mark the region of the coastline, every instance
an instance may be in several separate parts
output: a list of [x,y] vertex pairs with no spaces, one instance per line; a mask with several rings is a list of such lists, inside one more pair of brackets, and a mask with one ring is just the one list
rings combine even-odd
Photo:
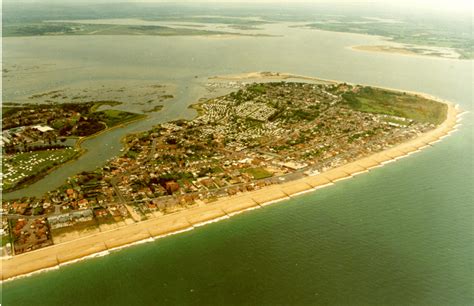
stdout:
[[348,47],[348,49],[355,51],[362,52],[366,52],[386,54],[393,54],[412,57],[419,57],[426,58],[426,57],[434,59],[457,60],[463,60],[459,57],[452,57],[444,55],[438,55],[418,53],[402,47],[393,46],[386,44],[388,45],[357,45]]
[[[259,208],[309,192],[329,186],[341,180],[345,180],[415,153],[439,141],[455,131],[459,120],[459,112],[452,104],[448,104],[447,119],[435,129],[423,134],[418,137],[385,150],[313,176],[305,177],[299,180],[266,187],[258,190],[220,199],[205,206],[192,208],[107,231],[94,234],[27,253],[2,259],[2,280],[10,280],[46,270],[57,269],[61,266],[92,257],[102,256],[119,249],[133,245],[150,241],[170,235],[190,230],[209,223],[216,222],[247,211]],[[415,93],[422,96],[433,97],[423,94]],[[440,102],[446,102],[435,99]]]
[[342,82],[334,80],[326,79],[315,77],[299,75],[284,72],[280,73],[268,72],[251,72],[247,73],[243,73],[226,75],[216,76],[210,77],[209,80],[232,81],[259,80],[279,80],[296,79],[312,81],[327,83],[332,84],[337,84]]

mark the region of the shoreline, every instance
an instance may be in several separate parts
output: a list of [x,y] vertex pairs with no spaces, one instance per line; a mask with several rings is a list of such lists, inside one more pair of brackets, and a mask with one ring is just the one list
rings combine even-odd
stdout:
[[387,45],[359,45],[349,46],[348,49],[358,52],[364,52],[384,54],[390,54],[403,56],[414,57],[418,57],[435,59],[450,60],[464,60],[459,57],[452,57],[445,55],[439,55],[418,53],[402,47],[403,46],[394,46],[386,44]]
[[265,187],[261,189],[236,195],[231,197],[225,197],[204,206],[190,208],[155,218],[94,234],[77,239],[7,258],[2,258],[2,281],[8,281],[53,269],[89,258],[103,256],[126,247],[147,242],[193,229],[211,223],[217,222],[247,211],[260,208],[335,184],[339,181],[348,179],[408,156],[436,143],[454,132],[458,127],[461,114],[456,107],[449,103],[421,93],[415,93],[430,98],[448,105],[447,116],[446,120],[433,130],[426,132],[416,138],[394,146],[386,150],[378,152],[313,176],[308,176],[298,180]]
[[243,73],[224,75],[215,76],[207,78],[210,80],[227,81],[234,81],[257,80],[279,80],[296,79],[312,81],[319,82],[323,82],[331,84],[337,84],[342,82],[334,80],[308,76],[298,75],[284,72],[280,73],[268,72],[250,72],[248,73]]

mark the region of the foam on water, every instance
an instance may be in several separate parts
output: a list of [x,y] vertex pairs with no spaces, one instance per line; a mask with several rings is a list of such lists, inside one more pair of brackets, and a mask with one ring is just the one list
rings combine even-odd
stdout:
[[226,215],[213,219],[194,224],[193,227],[195,228],[203,226],[207,224],[209,224],[221,221],[227,219],[229,219],[229,216],[227,215]]

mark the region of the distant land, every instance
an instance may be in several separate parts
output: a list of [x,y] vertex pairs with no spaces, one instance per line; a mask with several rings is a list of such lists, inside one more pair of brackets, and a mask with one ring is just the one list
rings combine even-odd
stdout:
[[[255,34],[237,33],[222,31],[203,30],[196,26],[185,28],[180,28],[169,26],[141,25],[118,25],[96,24],[82,24],[62,22],[61,23],[47,22],[48,23],[26,24],[8,26],[4,26],[3,35],[5,37],[43,36],[58,36],[81,35],[134,35],[167,36],[189,36],[222,35],[245,36],[270,36],[263,34]],[[239,29],[243,29],[243,26],[239,26]]]
[[373,35],[387,37],[390,42],[400,43],[397,48],[389,45],[376,48],[369,46],[361,46],[364,50],[371,51],[394,52],[399,53],[445,57],[455,57],[448,50],[454,50],[460,59],[473,59],[474,55],[472,47],[474,44],[474,40],[467,26],[463,29],[452,26],[444,28],[440,31],[438,24],[426,24],[414,23],[408,20],[398,21],[371,20],[367,18],[362,18],[354,20],[346,20],[346,18],[339,18],[335,21],[332,17],[331,20],[320,21],[316,23],[308,23],[304,27],[327,31],[344,32]]
[[[185,6],[153,3],[139,6],[131,4],[123,4],[121,8],[112,7],[106,4],[59,6],[39,6],[31,4],[21,6],[9,3],[4,5],[3,37],[67,35],[138,35],[183,36],[195,35],[218,36],[226,35],[237,36],[273,36],[262,31],[267,25],[284,22],[295,24],[292,26],[328,31],[354,33],[379,36],[387,39],[387,44],[377,49],[370,46],[363,48],[368,51],[394,52],[407,54],[426,55],[451,58],[473,59],[473,51],[474,39],[472,35],[472,21],[469,15],[450,17],[440,14],[420,17],[414,12],[401,11],[388,13],[378,5],[370,10],[349,9],[342,7],[337,9],[324,6],[298,5],[290,9],[286,8],[284,14],[276,7],[263,9],[258,5],[242,8],[230,5],[215,6],[211,13],[205,8],[194,5]],[[145,24],[105,24],[92,22],[92,20],[101,21],[109,19],[131,19],[138,19],[144,22],[157,22],[164,23],[159,25]],[[175,11],[179,7],[179,16]],[[90,20],[82,24],[81,20]],[[61,16],[60,23],[57,16]]]

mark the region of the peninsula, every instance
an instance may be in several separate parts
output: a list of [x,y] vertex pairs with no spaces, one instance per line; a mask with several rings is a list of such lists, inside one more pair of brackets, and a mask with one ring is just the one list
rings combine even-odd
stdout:
[[198,116],[192,121],[179,120],[158,125],[151,130],[125,137],[125,152],[94,172],[85,172],[69,179],[64,186],[39,198],[26,198],[1,202],[4,213],[2,275],[3,280],[57,266],[89,256],[106,252],[140,241],[152,239],[225,218],[246,210],[253,209],[329,185],[408,155],[430,145],[449,134],[457,125],[457,110],[452,106],[423,95],[372,87],[340,83],[323,84],[290,82],[242,83],[239,89],[227,95],[211,99],[191,106],[198,111]]

